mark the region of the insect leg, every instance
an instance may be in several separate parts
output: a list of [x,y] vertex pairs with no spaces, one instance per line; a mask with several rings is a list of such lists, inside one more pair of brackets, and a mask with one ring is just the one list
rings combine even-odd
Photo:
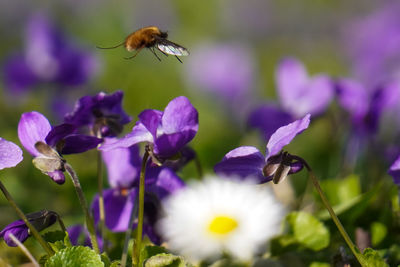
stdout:
[[178,56],[175,55],[175,56],[179,62],[183,64],[183,63]]
[[154,50],[154,48],[150,48],[150,50],[155,56],[160,62],[161,60]]
[[138,48],[140,49],[137,49],[136,53],[133,55],[129,57],[128,57],[123,58],[128,60],[133,58],[137,56],[136,55],[140,52],[142,48]]

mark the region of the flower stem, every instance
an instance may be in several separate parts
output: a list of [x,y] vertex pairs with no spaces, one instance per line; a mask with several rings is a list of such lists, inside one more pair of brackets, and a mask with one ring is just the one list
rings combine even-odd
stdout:
[[0,188],[6,198],[10,204],[14,209],[18,215],[24,222],[28,227],[30,231],[32,234],[40,244],[49,256],[53,256],[54,252],[50,246],[48,244],[42,237],[37,230],[29,221],[25,215],[22,211],[17,205],[7,190],[2,182],[0,180]]
[[126,265],[127,260],[128,256],[128,249],[130,237],[131,237],[134,220],[136,216],[137,212],[137,210],[138,196],[134,201],[134,207],[130,215],[128,229],[125,234],[125,238],[124,243],[123,252],[121,256],[121,260],[120,267],[125,267]]
[[[98,189],[98,193],[99,199],[98,197],[99,211],[99,223],[98,225],[100,230],[101,236],[101,237],[104,241],[105,231],[105,210],[104,206],[103,187],[103,172],[102,155],[100,151],[97,151],[97,173]],[[103,242],[104,246],[107,242]]]
[[67,172],[70,176],[71,178],[80,202],[82,208],[86,218],[86,224],[90,237],[93,248],[94,249],[96,253],[100,253],[96,235],[95,230],[94,220],[89,211],[87,203],[80,184],[78,177],[76,173],[71,166],[67,163],[66,162],[65,167],[65,168]]
[[309,176],[323,203],[343,238],[361,266],[367,266],[364,264],[364,260],[362,256],[362,255],[349,236],[328,201],[328,200],[323,192],[317,179],[311,168],[305,160],[299,157],[295,156],[292,156],[295,158],[301,161],[307,169],[308,171]]
[[21,250],[29,259],[34,267],[40,267],[40,265],[38,263],[26,247],[11,233],[10,232],[9,236],[12,240]]
[[140,176],[139,188],[138,215],[138,222],[137,229],[136,242],[134,243],[133,250],[133,266],[138,266],[141,246],[143,229],[144,209],[144,204],[145,182],[145,177],[146,165],[149,155],[148,149],[147,146],[142,160],[142,162]]

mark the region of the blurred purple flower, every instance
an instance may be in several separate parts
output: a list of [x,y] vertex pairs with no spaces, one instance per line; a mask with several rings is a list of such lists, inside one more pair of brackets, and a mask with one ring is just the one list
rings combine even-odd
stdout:
[[[299,134],[303,131],[308,128],[310,121],[310,114],[307,114],[306,116],[276,130],[271,136],[266,146],[266,154],[265,158],[257,148],[250,146],[244,146],[236,148],[225,155],[221,162],[215,165],[214,169],[217,174],[226,175],[237,175],[243,178],[253,176],[257,178],[259,183],[263,183],[271,181],[274,172],[270,172],[281,162],[283,156],[280,152],[284,146],[288,144],[293,140],[295,136]],[[301,170],[303,166],[300,162],[292,162],[287,170],[289,174],[297,172]]]
[[[134,208],[138,192],[139,178],[141,163],[138,146],[136,145],[126,148],[117,148],[110,150],[102,151],[103,158],[107,167],[108,175],[108,179],[111,189],[104,190],[104,203],[106,218],[105,222],[107,227],[114,232],[122,232],[127,230],[129,226],[129,221]],[[176,175],[172,169],[164,167],[155,167],[153,164],[149,163],[146,169],[145,184],[146,193],[145,204],[151,207],[160,200],[184,186],[184,182]],[[156,218],[154,218],[154,209],[145,208],[145,218],[144,233],[149,236],[153,243],[159,244],[160,240],[153,228]],[[92,208],[95,222],[98,223],[99,219],[99,211],[98,196],[96,196],[92,204]],[[114,142],[107,138],[105,144]]]
[[[62,161],[61,154],[66,154],[81,153],[96,147],[102,140],[95,137],[78,134],[75,133],[76,127],[70,124],[63,124],[53,127],[50,124],[46,117],[45,117],[39,112],[34,111],[22,114],[21,118],[18,125],[18,134],[20,142],[31,155],[35,157],[34,161],[35,162],[41,165],[34,165],[51,178],[57,183],[62,185],[65,181],[65,177],[63,173],[62,162],[60,167],[58,161]],[[40,142],[47,145],[49,148],[45,151],[38,151],[38,146],[36,145]],[[48,171],[42,168],[39,168],[43,164],[50,165]],[[51,169],[53,165],[55,168]]]
[[314,116],[324,112],[327,108],[334,96],[334,84],[327,75],[321,74],[309,77],[303,64],[295,58],[285,58],[280,62],[276,71],[276,83],[279,97],[283,110],[293,115],[294,117],[299,118],[309,113]]
[[[75,246],[83,245],[84,246],[92,247],[92,246],[89,233],[87,229],[84,226],[77,224],[67,228],[68,235],[72,245]],[[100,251],[103,251],[103,240],[97,234],[97,243],[98,241]]]
[[40,83],[53,83],[62,86],[77,86],[85,83],[90,77],[94,73],[96,65],[94,57],[88,53],[78,48],[73,44],[62,34],[60,30],[54,27],[49,20],[42,15],[37,14],[30,19],[28,23],[26,32],[25,49],[22,53],[12,56],[7,60],[4,66],[5,80],[5,86],[15,92],[21,92]]
[[259,130],[263,133],[263,139],[268,140],[271,136],[278,128],[288,124],[294,120],[294,117],[290,114],[282,110],[275,105],[271,104],[266,104],[260,106],[252,111],[249,116],[247,123],[249,127],[255,128]]
[[[24,222],[23,220],[18,220],[6,226],[0,233],[0,238],[3,238],[7,245],[13,247],[17,246],[12,240],[9,235],[12,234],[21,242],[23,242],[29,237],[30,233],[28,226]],[[26,216],[29,221],[38,231],[42,231],[56,222],[58,216],[55,212],[51,211],[43,210],[35,213],[27,214]]]
[[[191,50],[191,56],[187,61],[187,75],[189,83],[197,88],[201,89],[210,94],[217,97],[221,102],[234,110],[240,109],[247,105],[252,95],[251,93],[254,81],[255,65],[254,60],[251,55],[250,48],[239,44],[207,44]],[[236,105],[240,103],[240,106]]]
[[390,167],[388,172],[393,178],[394,183],[399,186],[400,186],[400,156],[399,156]]
[[106,137],[115,136],[122,132],[123,128],[123,125],[129,123],[132,119],[123,111],[122,105],[123,91],[117,91],[112,94],[108,94],[101,92],[94,96],[85,96],[79,99],[76,103],[73,111],[65,116],[64,121],[74,125],[77,127],[89,127],[90,134],[99,137]]
[[110,150],[115,148],[128,147],[141,142],[146,142],[152,145],[152,153],[161,160],[163,160],[175,155],[189,142],[193,139],[197,132],[198,128],[198,112],[186,97],[180,96],[170,101],[164,111],[149,109],[145,110],[139,114],[139,120],[133,128],[131,133],[113,143],[100,145],[100,150]]
[[398,15],[400,11],[400,3],[393,1],[388,1],[382,8],[373,11],[364,17],[345,25],[345,47],[349,52],[354,71],[357,77],[367,84],[376,85],[388,79],[400,79],[400,16]]
[[0,170],[6,168],[14,167],[21,162],[23,158],[22,153],[23,153],[19,146],[18,146],[12,142],[6,140],[2,138],[0,138]]
[[379,122],[382,116],[383,112],[393,109],[400,103],[400,82],[397,81],[384,83],[379,86],[376,86],[374,90],[369,90],[360,83],[354,80],[342,78],[336,81],[336,91],[339,105],[350,114],[352,120],[353,128],[356,134],[364,136],[370,134],[375,134],[379,128]]

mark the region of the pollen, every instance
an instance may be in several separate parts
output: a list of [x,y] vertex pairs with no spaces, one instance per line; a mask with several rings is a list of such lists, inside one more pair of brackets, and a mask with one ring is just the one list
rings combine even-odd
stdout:
[[224,236],[230,233],[235,230],[238,226],[238,224],[237,220],[233,218],[228,216],[223,215],[221,216],[217,216],[213,218],[208,227],[209,232],[216,235],[223,236]]

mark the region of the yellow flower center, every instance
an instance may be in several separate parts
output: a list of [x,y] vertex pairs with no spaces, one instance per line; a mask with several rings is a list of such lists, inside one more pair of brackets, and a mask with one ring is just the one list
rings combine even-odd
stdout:
[[212,234],[221,235],[226,235],[228,234],[237,228],[238,224],[237,220],[231,217],[222,215],[223,216],[217,216],[213,218],[208,227],[208,229]]

